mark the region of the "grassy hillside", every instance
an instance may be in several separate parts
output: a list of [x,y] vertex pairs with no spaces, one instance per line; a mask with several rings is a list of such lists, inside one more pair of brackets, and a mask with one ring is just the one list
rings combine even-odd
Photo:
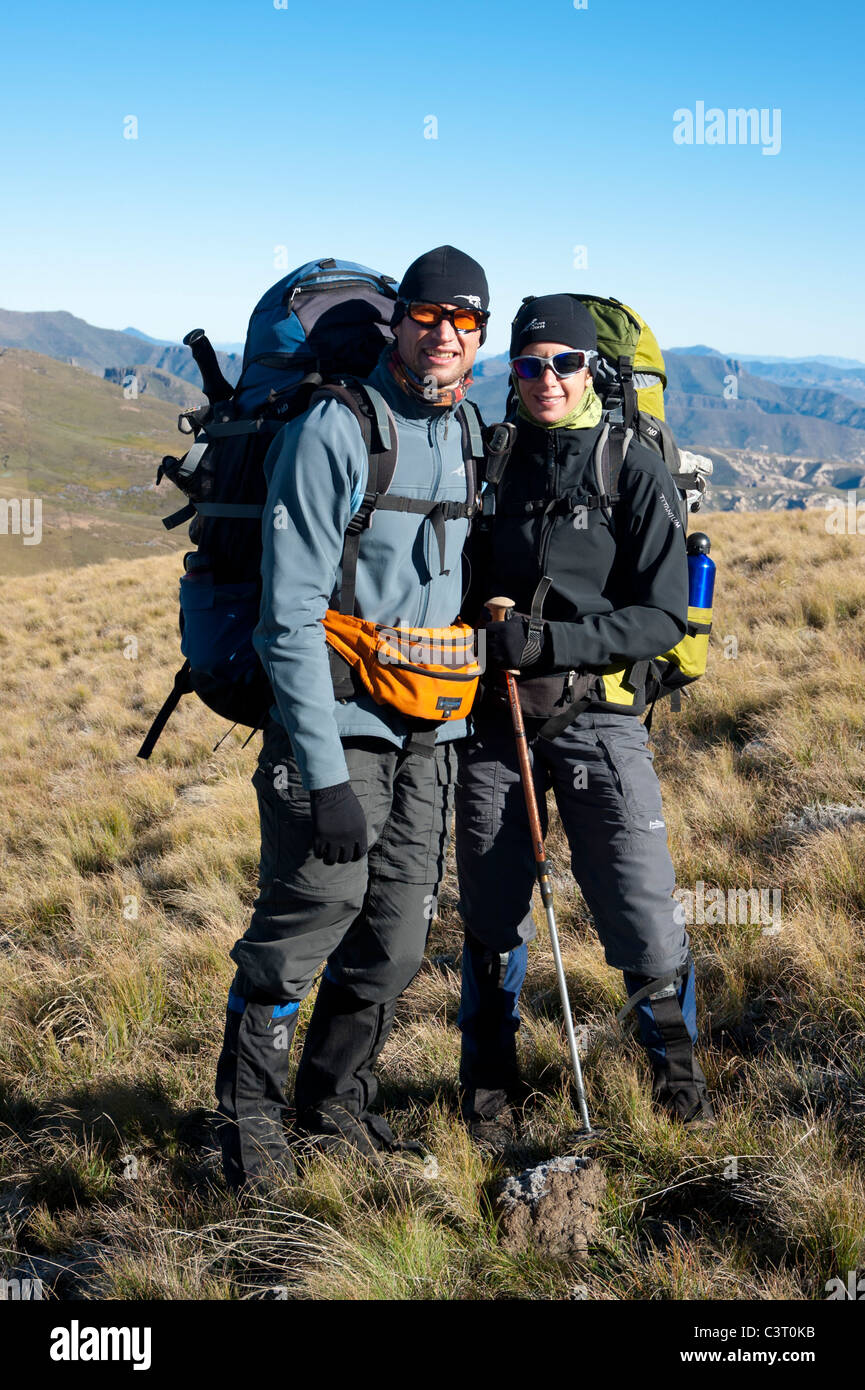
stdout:
[[21,535],[0,533],[0,575],[25,574],[165,550],[176,551],[177,541],[160,525],[160,518],[180,505],[180,494],[167,482],[154,486],[157,467],[164,454],[182,454],[185,440],[176,430],[178,407],[148,394],[126,401],[121,388],[79,369],[32,352],[0,350],[0,498],[42,499],[42,541],[26,545]]
[[[251,777],[259,739],[243,750],[237,731],[213,754],[224,724],[192,700],[183,704],[148,766],[133,755],[176,667],[176,553],[3,581],[0,795],[4,892],[0,914],[0,1240],[5,1268],[32,1267],[60,1297],[246,1298],[278,1285],[292,1297],[410,1299],[572,1298],[627,1299],[825,1298],[824,1282],[865,1264],[865,703],[865,540],[827,534],[818,515],[707,516],[720,571],[711,670],[679,716],[659,710],[653,739],[680,885],[781,891],[780,922],[692,926],[706,1039],[702,1052],[720,1121],[709,1134],[683,1132],[650,1108],[643,1055],[612,1023],[623,997],[621,978],[607,968],[568,868],[560,832],[551,837],[565,964],[579,1022],[588,1026],[586,1071],[593,1118],[605,1131],[609,1183],[602,1236],[585,1268],[507,1255],[499,1245],[483,1191],[500,1168],[469,1145],[455,1110],[460,931],[453,874],[447,880],[424,967],[404,998],[383,1059],[384,1108],[397,1131],[427,1140],[439,1170],[401,1159],[379,1176],[359,1161],[302,1160],[300,1181],[267,1202],[240,1204],[224,1193],[201,1148],[231,969],[226,952],[247,923],[256,883],[258,828]],[[576,1125],[550,947],[542,931],[531,948],[521,1059],[535,1089],[515,1163],[563,1151]]]

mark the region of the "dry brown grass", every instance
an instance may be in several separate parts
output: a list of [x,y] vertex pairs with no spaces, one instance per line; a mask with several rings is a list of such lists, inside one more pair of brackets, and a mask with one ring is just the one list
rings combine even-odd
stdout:
[[[865,805],[865,540],[827,535],[820,515],[727,514],[705,518],[720,571],[710,672],[679,715],[658,711],[653,738],[680,885],[782,890],[781,930],[767,935],[759,922],[693,926],[707,1041],[702,1053],[720,1111],[717,1131],[696,1139],[651,1110],[640,1052],[611,1025],[622,982],[606,966],[583,905],[568,877],[561,833],[550,836],[566,965],[578,1017],[591,1025],[586,1066],[593,1114],[606,1131],[610,1194],[604,1233],[586,1270],[511,1259],[499,1249],[483,1190],[496,1168],[471,1147],[456,1115],[459,918],[449,875],[425,966],[406,995],[383,1060],[383,1103],[398,1129],[424,1138],[440,1164],[435,1179],[405,1161],[380,1176],[360,1162],[307,1161],[300,1182],[266,1204],[238,1205],[201,1166],[199,1112],[209,1106],[234,939],[244,930],[255,891],[259,830],[250,778],[257,748],[234,733],[213,753],[225,725],[190,698],[173,718],[150,766],[134,754],[177,664],[176,559],[166,556],[4,582],[3,687],[0,693],[0,999],[0,1179],[3,1201],[0,1267],[28,1258],[57,1293],[101,1297],[248,1298],[271,1286],[315,1298],[565,1298],[578,1282],[595,1298],[823,1298],[825,1281],[865,1263],[865,872],[865,824],[801,819],[809,807]],[[521,1056],[537,1095],[526,1115],[526,1155],[554,1154],[576,1126],[550,952],[542,934],[531,950]]]

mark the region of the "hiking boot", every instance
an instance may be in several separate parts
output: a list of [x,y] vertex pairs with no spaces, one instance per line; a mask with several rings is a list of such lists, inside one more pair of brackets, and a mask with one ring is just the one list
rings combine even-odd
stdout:
[[652,1088],[654,1101],[684,1125],[696,1128],[714,1126],[716,1122],[706,1083],[695,1057],[692,1064],[693,1080],[671,1083],[665,1068],[655,1069]]
[[518,1139],[518,1126],[515,1111],[507,1104],[495,1115],[488,1118],[469,1119],[468,1126],[470,1137],[479,1150],[492,1157],[502,1156],[513,1149]]
[[297,1177],[297,1170],[288,1144],[277,1154],[269,1151],[257,1165],[254,1171],[246,1173],[241,1183],[233,1189],[243,1196],[251,1195],[265,1197],[271,1196],[281,1185],[295,1181]]
[[305,1131],[330,1134],[337,1125],[337,1133],[364,1151],[381,1149],[374,1133],[371,1139],[355,1132],[359,1120],[380,1122],[369,1114],[379,1090],[375,1067],[393,1025],[396,1001],[375,1002],[363,999],[348,988],[335,982],[325,973],[319,986],[315,1004],[306,1032],[295,1085],[296,1110],[300,1127]]
[[297,1175],[290,1148],[285,1138],[280,1120],[265,1116],[255,1118],[245,1117],[238,1122],[221,1115],[215,1127],[221,1149],[221,1161],[224,1178],[229,1189],[235,1192],[246,1190],[268,1191],[275,1182],[293,1180]]
[[382,1154],[409,1153],[422,1157],[427,1155],[427,1149],[417,1141],[404,1141],[397,1138],[383,1117],[367,1112],[355,1116],[341,1106],[318,1110],[305,1116],[303,1122],[298,1125],[299,1131],[321,1152],[341,1154],[353,1149],[376,1163],[380,1163]]
[[498,1156],[513,1148],[518,1139],[518,1126],[517,1113],[510,1101],[513,1097],[504,1089],[489,1090],[481,1088],[470,1090],[461,1089],[460,1098],[461,1115],[468,1128],[471,1139],[479,1149],[493,1156]]

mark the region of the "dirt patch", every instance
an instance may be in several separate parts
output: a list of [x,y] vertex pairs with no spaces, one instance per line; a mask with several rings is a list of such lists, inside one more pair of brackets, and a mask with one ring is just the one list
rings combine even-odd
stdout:
[[541,1254],[554,1258],[585,1258],[599,1228],[599,1215],[606,1188],[606,1177],[602,1166],[597,1160],[572,1156],[552,1159],[506,1179],[494,1192],[494,1206],[498,1219],[501,1245],[511,1253],[518,1253],[531,1245]]

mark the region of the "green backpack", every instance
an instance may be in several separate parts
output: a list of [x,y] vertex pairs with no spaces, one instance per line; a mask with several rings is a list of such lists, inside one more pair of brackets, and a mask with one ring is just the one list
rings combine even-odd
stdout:
[[[686,527],[688,511],[698,511],[713,464],[708,458],[679,450],[665,417],[664,396],[667,380],[663,355],[651,328],[638,313],[617,299],[575,292],[574,297],[587,308],[597,326],[598,356],[593,385],[601,401],[608,430],[601,437],[595,459],[602,508],[612,526],[612,506],[618,496],[618,479],[631,439],[635,437],[661,455],[677,489],[681,521]],[[528,296],[522,302],[523,306],[536,296]]]
[[[612,506],[618,495],[618,479],[632,437],[661,454],[677,489],[682,526],[687,529],[688,512],[698,510],[713,463],[702,456],[680,451],[664,416],[664,393],[667,383],[664,359],[654,334],[640,314],[616,299],[576,294],[595,320],[598,342],[598,363],[594,381],[610,429],[600,437],[594,460],[606,513],[612,526]],[[680,708],[680,690],[705,673],[712,611],[688,607],[688,633],[674,649],[645,664],[648,671],[625,667],[604,672],[601,678],[605,700],[614,708],[630,706],[634,698],[634,683],[645,681],[650,707],[646,723],[650,726],[655,700],[668,694],[674,709]]]
[[682,522],[686,528],[688,511],[698,511],[712,467],[711,460],[680,450],[665,419],[664,394],[668,382],[663,355],[652,330],[637,312],[616,299],[578,293],[574,297],[586,306],[595,322],[598,340],[598,361],[594,384],[604,408],[604,418],[612,426],[601,463],[603,490],[615,498],[620,470],[631,438],[637,437],[642,443],[660,453],[677,488]]

